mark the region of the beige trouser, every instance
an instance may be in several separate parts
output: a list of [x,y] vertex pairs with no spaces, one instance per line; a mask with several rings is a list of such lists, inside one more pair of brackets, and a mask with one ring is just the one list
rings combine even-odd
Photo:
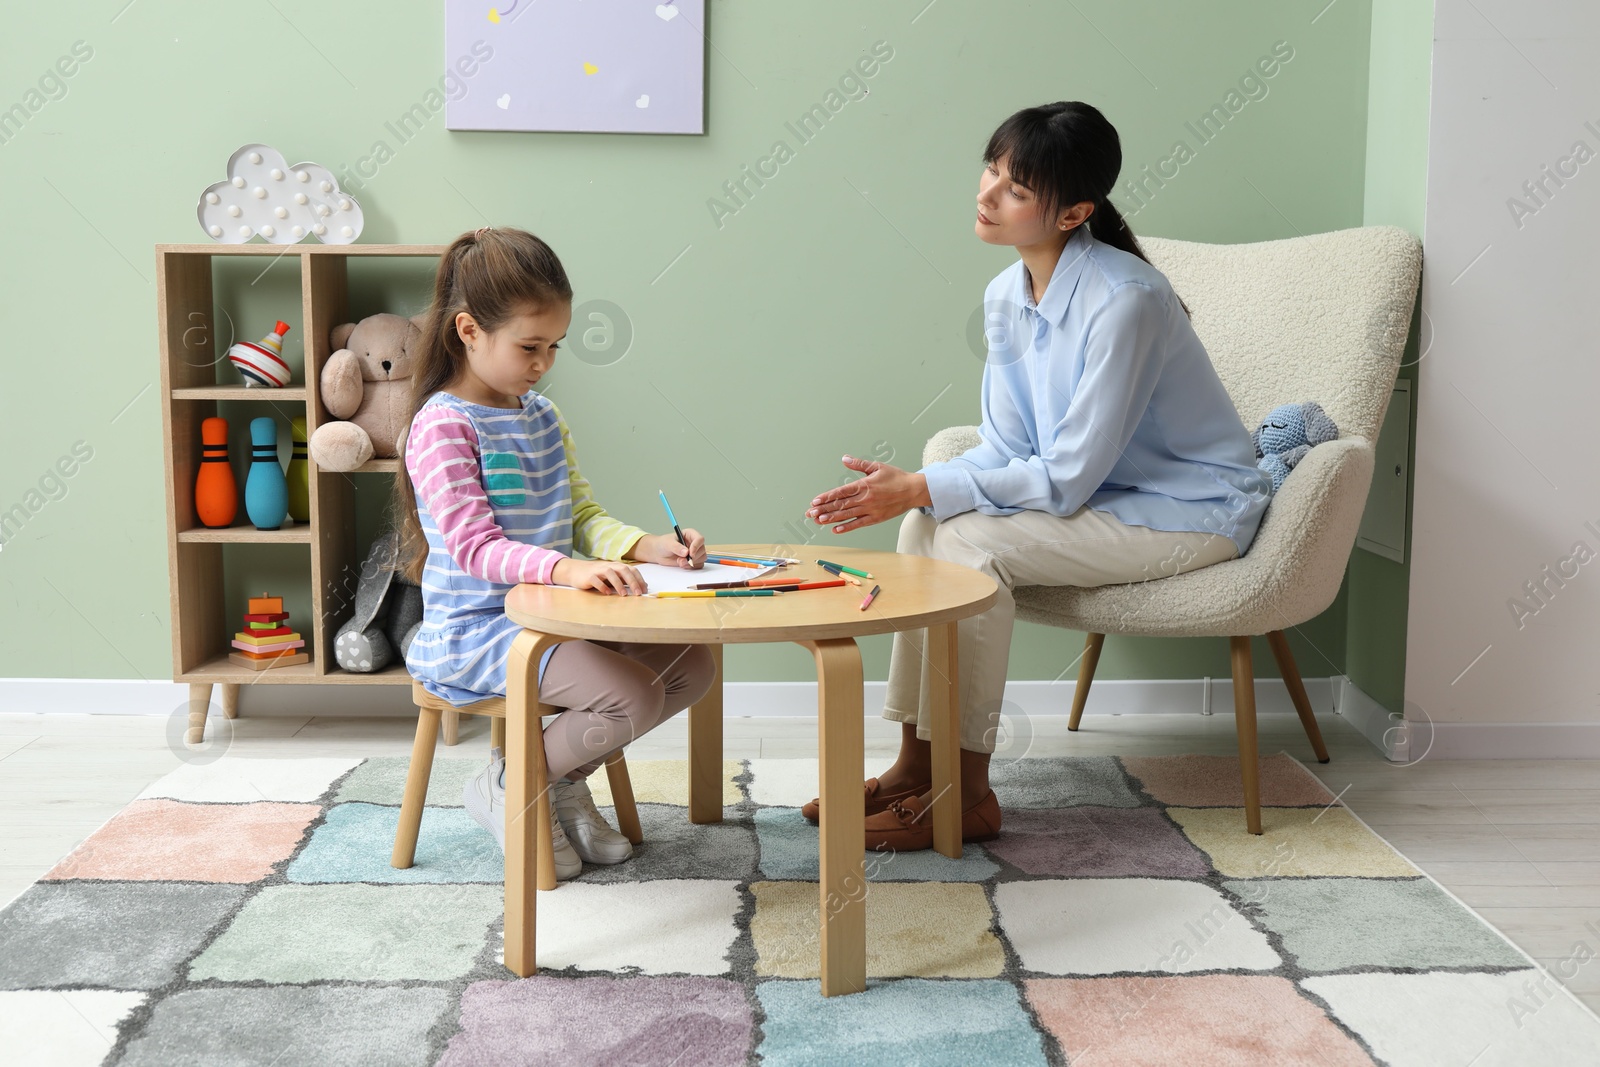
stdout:
[[700,700],[715,679],[715,661],[708,646],[652,644],[590,640],[561,642],[549,660],[539,687],[540,701],[568,709],[552,717],[543,734],[549,780],[582,779],[600,767],[609,755]]
[[[906,514],[900,529],[897,551],[960,563],[992,576],[998,584],[997,600],[991,610],[958,623],[958,681],[960,692],[961,748],[974,752],[993,753],[998,730],[1014,619],[1013,586],[1026,585],[1094,587],[1164,577],[1237,558],[1237,546],[1228,537],[1206,532],[1171,532],[1124,524],[1111,514],[1084,506],[1065,518],[1034,509],[1003,517],[966,512],[940,522],[915,509]],[[930,738],[925,708],[927,661],[923,649],[924,629],[897,632],[893,641],[884,718],[917,725],[918,738]]]

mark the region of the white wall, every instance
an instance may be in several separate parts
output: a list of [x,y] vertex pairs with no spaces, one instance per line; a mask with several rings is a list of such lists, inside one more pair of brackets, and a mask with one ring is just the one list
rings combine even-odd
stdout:
[[[1600,209],[1600,6],[1592,0],[1436,0],[1429,139],[1423,295],[1423,356],[1420,366],[1406,699],[1408,716],[1445,724],[1600,724],[1600,467],[1596,463],[1600,389],[1600,271],[1596,270]],[[1600,729],[1526,726],[1444,732],[1481,739],[1450,754],[1489,755],[1506,743],[1532,755],[1600,755]],[[1541,169],[1571,157],[1579,143],[1594,157],[1557,185]],[[1543,177],[1548,190],[1534,200],[1522,186]],[[1515,220],[1508,204],[1514,197],[1533,210]],[[1511,608],[1517,599],[1529,609],[1520,621]],[[1548,587],[1534,599],[1525,583]]]

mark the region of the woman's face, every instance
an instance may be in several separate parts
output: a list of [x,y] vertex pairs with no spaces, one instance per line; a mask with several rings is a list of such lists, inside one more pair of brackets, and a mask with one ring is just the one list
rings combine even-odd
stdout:
[[1072,205],[1049,221],[1042,217],[1041,202],[1033,191],[1013,180],[1007,170],[1008,157],[1001,157],[986,166],[980,174],[975,232],[980,239],[990,244],[1025,247],[1061,239],[1087,218],[1092,206],[1087,203]]
[[1041,221],[1039,200],[1032,191],[1012,180],[1006,168],[1007,158],[1003,157],[985,166],[980,175],[975,226],[975,234],[988,244],[1019,246],[1036,244],[1049,237],[1051,228]]

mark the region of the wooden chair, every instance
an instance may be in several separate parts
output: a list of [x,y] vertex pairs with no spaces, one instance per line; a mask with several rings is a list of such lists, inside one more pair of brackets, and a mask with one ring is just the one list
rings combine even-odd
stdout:
[[[502,697],[489,698],[464,707],[456,707],[428,692],[419,682],[412,681],[413,702],[418,706],[418,725],[397,828],[391,866],[400,869],[412,867],[442,714],[450,713],[491,717],[491,744],[504,748],[506,699]],[[547,777],[542,745],[532,745],[536,755],[533,786],[538,857],[538,890],[556,889]],[[605,763],[620,831],[634,844],[642,843],[643,837],[632,787],[623,755],[620,750]],[[553,715],[564,709],[539,704],[540,714]]]
[[[1105,634],[1229,637],[1247,830],[1261,834],[1251,635],[1265,634],[1318,761],[1329,758],[1283,630],[1320,615],[1337,595],[1355,539],[1373,473],[1375,443],[1392,393],[1412,316],[1421,266],[1421,248],[1415,236],[1394,227],[1367,227],[1254,244],[1213,245],[1159,238],[1140,239],[1144,249],[1191,310],[1193,324],[1247,429],[1281,403],[1316,400],[1335,421],[1341,437],[1310,449],[1273,497],[1247,553],[1239,558],[1149,581],[1088,588],[1027,586],[1013,589],[1018,619],[1087,633],[1068,729],[1079,725]],[[926,443],[924,465],[951,459],[979,443],[977,426],[943,429]]]

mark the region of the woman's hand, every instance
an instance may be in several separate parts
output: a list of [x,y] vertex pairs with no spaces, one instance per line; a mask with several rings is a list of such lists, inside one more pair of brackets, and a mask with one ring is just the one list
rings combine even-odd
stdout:
[[646,535],[638,539],[627,554],[636,560],[689,569],[699,569],[704,566],[706,555],[705,540],[699,532],[685,527],[682,532],[687,545],[681,544],[675,535]]
[[553,584],[594,591],[609,595],[641,595],[647,592],[647,583],[636,568],[624,562],[605,560],[586,561],[565,557],[557,562],[551,576]]
[[864,477],[818,495],[806,515],[818,524],[840,523],[832,529],[836,535],[897,517],[913,507],[931,505],[925,477],[876,461],[857,459],[847,455],[841,460],[847,468],[864,473]]

